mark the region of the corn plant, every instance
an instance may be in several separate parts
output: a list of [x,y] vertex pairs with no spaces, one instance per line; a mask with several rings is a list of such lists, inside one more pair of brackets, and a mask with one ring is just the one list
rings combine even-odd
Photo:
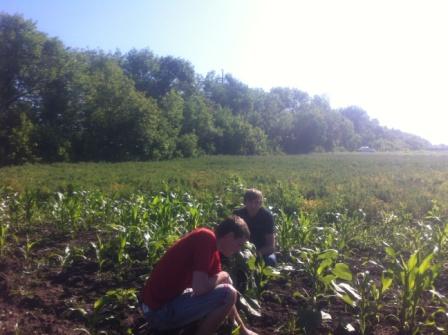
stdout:
[[128,244],[127,239],[127,235],[125,231],[124,233],[122,233],[118,234],[117,239],[117,246],[118,244],[117,253],[117,259],[118,265],[122,266],[123,265],[125,261],[129,259],[129,255],[126,250],[127,244]]
[[29,264],[31,260],[32,250],[34,247],[38,242],[36,239],[36,241],[32,241],[30,240],[28,234],[26,237],[26,240],[23,246],[19,248],[22,253],[26,264],[29,265]]
[[60,230],[65,232],[74,229],[74,231],[80,230],[86,228],[83,223],[83,219],[82,214],[83,206],[81,201],[81,197],[75,192],[72,194],[64,194],[60,192],[56,192],[56,197],[51,205],[51,212],[52,216],[56,222],[57,226]]
[[279,273],[271,267],[266,265],[262,257],[258,257],[252,254],[247,261],[249,289],[247,293],[252,296],[256,297],[258,299],[260,298],[265,288],[269,281],[275,278]]
[[120,330],[120,333],[127,334],[131,334],[130,329],[119,329],[123,326],[120,321],[126,318],[129,310],[137,308],[138,303],[137,294],[137,290],[133,288],[127,289],[118,288],[116,289],[107,291],[104,295],[95,301],[93,307],[93,312],[90,316],[88,322],[93,328],[97,328],[101,326],[110,327],[115,331]]
[[447,332],[448,328],[448,298],[439,292],[435,290],[430,290],[432,297],[432,302],[437,304],[439,306],[434,312],[430,313],[426,321],[425,322],[424,326],[428,327],[432,327],[440,332]]
[[312,284],[311,293],[312,294],[306,293],[305,297],[309,300],[315,301],[317,296],[324,295],[328,292],[333,290],[332,282],[336,280],[352,281],[352,274],[347,264],[343,263],[337,263],[336,261],[339,255],[338,251],[334,249],[329,249],[323,250],[317,249],[302,248],[298,250],[298,255],[295,260],[301,270],[307,274]]
[[65,268],[69,267],[75,263],[88,259],[86,258],[84,249],[81,247],[79,247],[67,245],[65,249],[64,250],[64,254],[60,255],[52,255],[54,256],[59,260],[60,264],[63,268]]
[[280,250],[284,252],[288,252],[293,249],[299,245],[307,245],[310,241],[313,233],[312,229],[313,227],[311,219],[302,212],[299,217],[295,218],[296,214],[294,213],[290,215],[286,213],[281,209],[279,209],[275,219],[277,231],[277,239]]
[[378,285],[376,284],[369,271],[363,271],[365,272],[358,273],[355,279],[355,286],[360,295],[360,299],[358,305],[358,320],[360,332],[362,335],[371,333],[374,324],[378,323],[380,320],[380,313],[383,306],[383,299],[385,292],[389,290],[393,281],[393,274],[389,271],[383,271]]
[[434,284],[440,272],[441,268],[441,264],[432,264],[433,259],[437,252],[436,249],[429,253],[425,253],[420,250],[413,252],[407,260],[399,254],[391,247],[387,246],[385,250],[390,261],[390,270],[393,274],[394,280],[400,288],[399,295],[400,299],[399,316],[400,331],[403,333],[416,334],[420,331],[422,324],[417,321],[417,312],[419,309],[423,310],[423,307],[419,305],[423,292],[428,291],[434,288]]
[[[176,194],[170,193],[167,197],[162,194],[157,195],[153,198],[150,204],[150,215],[148,219],[153,228],[159,230],[161,234],[168,235],[173,232],[178,231],[181,227],[177,226],[177,207],[178,203]],[[186,228],[182,230],[181,234],[186,232]]]
[[141,195],[135,195],[130,199],[123,202],[120,207],[120,218],[119,220],[121,225],[137,226],[147,221],[149,213],[144,209],[145,203],[149,200],[145,196]]
[[36,214],[37,208],[37,193],[32,191],[26,191],[22,194],[19,198],[23,211],[23,219],[27,225],[28,228],[30,226],[32,221]]
[[94,249],[99,268],[99,272],[102,272],[104,266],[107,261],[107,244],[103,243],[103,242],[98,234],[97,235],[97,242],[90,242],[91,245]]
[[261,307],[259,303],[259,300],[265,289],[266,284],[273,278],[279,274],[270,267],[266,266],[261,258],[257,258],[255,246],[250,243],[246,243],[245,248],[231,258],[223,258],[223,267],[230,275],[232,279],[234,287],[238,290],[239,296],[239,301],[244,313],[257,317],[261,317]]
[[353,234],[354,231],[360,231],[361,234],[366,229],[360,229],[365,222],[365,217],[366,215],[362,209],[358,209],[356,212],[350,215],[345,211],[341,213],[337,212],[330,212],[325,214],[325,220],[330,224],[330,228],[326,243],[328,247],[337,249],[341,252],[347,250],[349,250],[355,240],[361,240],[361,236],[358,234]]
[[89,243],[95,251],[96,259],[98,263],[100,272],[103,272],[106,266],[111,267],[118,266],[118,270],[123,270],[123,266],[130,260],[130,256],[127,250],[128,244],[128,232],[127,227],[114,224],[112,224],[107,227],[111,230],[108,234],[109,236],[107,242],[103,241],[97,233],[97,241]]
[[83,212],[82,214],[84,223],[86,227],[90,227],[105,224],[111,221],[111,213],[110,208],[113,204],[112,200],[107,198],[102,192],[96,191],[79,191],[82,203],[82,208]]
[[192,202],[188,202],[187,204],[186,215],[186,229],[189,231],[195,229],[200,226],[203,221],[202,217],[202,213],[201,206]]
[[21,215],[21,207],[19,199],[19,193],[16,192],[8,196],[6,200],[7,200],[7,205],[9,213],[9,218],[10,222],[15,226],[13,227],[17,227],[20,225]]
[[433,201],[433,206],[431,210],[429,210],[425,218],[428,223],[425,227],[430,231],[430,241],[436,244],[437,249],[440,251],[439,255],[442,255],[445,250],[448,240],[448,222],[444,222],[442,218],[441,211],[437,203]]
[[296,236],[296,232],[299,228],[298,222],[295,221],[291,216],[287,215],[284,211],[280,209],[275,221],[277,230],[277,234],[276,236],[279,247],[281,251],[289,251],[295,246],[296,242],[294,238]]
[[307,274],[312,286],[310,290],[303,289],[299,291],[294,292],[294,297],[304,300],[304,307],[299,308],[298,313],[298,324],[307,333],[312,332],[320,323],[322,319],[321,314],[322,303],[332,295],[336,296],[351,306],[355,306],[360,297],[356,290],[347,283],[352,281],[352,274],[347,264],[336,262],[339,255],[338,251],[333,249],[322,250],[318,249],[301,248],[297,251],[298,255],[295,260],[301,270]]
[[137,298],[137,290],[133,288],[131,289],[118,289],[107,291],[107,293],[97,300],[95,302],[93,307],[95,312],[99,312],[109,305],[119,305],[123,304],[128,303],[136,304],[138,299]]

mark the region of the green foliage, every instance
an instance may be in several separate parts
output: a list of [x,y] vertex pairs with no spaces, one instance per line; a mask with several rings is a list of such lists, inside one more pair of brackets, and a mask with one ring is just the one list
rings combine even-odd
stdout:
[[351,306],[356,306],[357,302],[360,298],[356,290],[348,284],[352,279],[352,274],[348,265],[337,261],[339,255],[337,250],[331,249],[324,250],[314,249],[302,248],[297,251],[297,255],[294,260],[300,268],[306,273],[312,283],[312,287],[310,291],[296,292],[297,296],[302,298],[306,301],[307,305],[313,306],[317,308],[321,299],[327,297],[328,293],[333,292],[339,298]]
[[404,150],[418,150],[432,147],[430,143],[416,136],[381,127],[376,120],[371,120],[365,111],[356,106],[334,111],[323,97],[309,95],[296,89],[274,88],[269,92],[250,88],[230,74],[208,73],[204,78],[196,74],[192,65],[188,61],[170,56],[159,57],[147,49],[130,51],[126,54],[87,50],[82,52],[64,47],[61,42],[38,31],[34,22],[25,19],[21,16],[2,13],[0,19],[0,165],[20,164],[28,162],[158,160],[194,156],[198,154],[224,154],[257,155],[271,152],[302,153],[332,151],[352,151],[364,144],[381,151]]
[[[365,271],[357,274],[355,281],[356,287],[360,295],[359,308],[359,317],[358,321],[361,334],[369,334],[375,325],[380,322],[380,313],[384,305],[384,294],[391,288],[393,281],[393,274],[390,270],[386,271],[382,271],[382,273],[378,286],[369,271]],[[376,262],[370,261],[371,264],[378,265]]]
[[2,222],[0,224],[0,257],[3,257],[7,248],[7,241],[8,235],[9,225]]
[[[88,319],[88,324],[94,328],[98,328],[105,327],[115,331],[124,327],[120,323],[121,319],[125,318],[127,310],[136,308],[138,303],[136,288],[126,289],[119,288],[117,289],[107,291],[104,295],[95,301],[93,305],[93,312]],[[132,333],[126,327],[121,333]]]
[[390,269],[393,274],[394,280],[400,288],[400,309],[399,313],[400,331],[412,334],[417,334],[423,325],[417,321],[417,314],[420,310],[424,311],[423,307],[419,305],[422,298],[423,293],[434,288],[435,282],[440,273],[442,265],[433,262],[433,258],[438,251],[436,248],[433,252],[426,253],[420,250],[413,252],[407,260],[395,250],[388,245],[385,250],[390,262]]
[[315,237],[316,230],[312,218],[304,213],[301,213],[298,218],[296,214],[288,215],[281,209],[275,219],[277,232],[276,237],[281,250],[286,254],[299,247],[305,245],[311,245]]
[[111,290],[107,292],[104,296],[97,300],[94,304],[94,311],[98,313],[99,312],[104,309],[108,306],[112,308],[116,308],[118,304],[119,305],[127,303],[137,303],[136,289],[118,289],[116,290]]

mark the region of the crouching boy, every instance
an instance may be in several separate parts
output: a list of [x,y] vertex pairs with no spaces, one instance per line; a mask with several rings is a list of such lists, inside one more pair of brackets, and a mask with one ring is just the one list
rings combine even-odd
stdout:
[[229,274],[221,269],[220,253],[228,257],[238,252],[250,237],[249,230],[244,220],[235,215],[225,219],[216,227],[215,231],[205,228],[198,228],[184,236],[171,247],[167,251],[155,267],[145,285],[142,296],[142,311],[152,327],[159,330],[165,330],[179,328],[195,321],[200,320],[196,334],[212,334],[227,317],[236,321],[240,327],[240,334],[247,335],[257,335],[244,325],[235,307],[237,293],[233,286]]

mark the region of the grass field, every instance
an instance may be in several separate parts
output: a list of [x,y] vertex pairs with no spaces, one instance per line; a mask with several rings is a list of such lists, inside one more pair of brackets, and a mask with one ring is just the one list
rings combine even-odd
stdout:
[[[294,156],[231,157],[218,156],[159,162],[97,163],[30,165],[0,168],[0,287],[5,293],[0,298],[0,332],[6,334],[36,333],[61,334],[143,334],[149,331],[136,308],[136,294],[153,266],[169,245],[184,233],[198,226],[211,226],[241,204],[243,191],[250,186],[261,189],[266,197],[266,204],[275,215],[280,267],[274,271],[257,262],[254,255],[246,260],[249,280],[244,288],[247,301],[260,301],[262,318],[245,313],[248,323],[261,334],[337,333],[340,327],[353,334],[442,334],[448,332],[448,265],[447,261],[448,221],[448,154],[416,153],[341,153]],[[304,320],[304,314],[319,321],[313,325]]]
[[448,154],[415,154],[411,153],[395,154],[352,154],[322,154],[295,156],[232,157],[220,156],[211,156],[203,158],[156,162],[55,164],[49,165],[28,165],[0,169],[0,187],[18,192],[29,191],[37,191],[44,194],[57,191],[78,190],[98,190],[104,192],[124,195],[139,191],[155,193],[167,188],[179,191],[186,191],[199,198],[206,198],[213,193],[219,196],[232,184],[241,184],[245,187],[257,187],[263,190],[269,202],[276,203],[280,194],[289,192],[309,200],[323,201],[328,205],[342,202],[349,208],[395,209],[404,206],[408,210],[417,214],[422,214],[430,208],[432,199],[438,201],[441,205],[448,203]]

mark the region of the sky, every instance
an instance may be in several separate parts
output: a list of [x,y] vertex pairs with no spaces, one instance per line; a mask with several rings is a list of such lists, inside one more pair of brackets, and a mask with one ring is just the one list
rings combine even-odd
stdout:
[[448,93],[448,24],[448,3],[443,0],[199,0],[77,0],[70,1],[50,0],[0,0],[0,11],[12,14],[18,13],[36,22],[38,30],[58,38],[68,47],[82,49],[98,49],[110,51],[148,48],[158,56],[172,55],[190,61],[198,74],[204,75],[210,71],[229,73],[252,88],[293,87],[313,95],[325,96],[333,109],[355,105],[365,110],[371,118],[378,120],[381,125],[418,135],[435,144],[448,144]]

